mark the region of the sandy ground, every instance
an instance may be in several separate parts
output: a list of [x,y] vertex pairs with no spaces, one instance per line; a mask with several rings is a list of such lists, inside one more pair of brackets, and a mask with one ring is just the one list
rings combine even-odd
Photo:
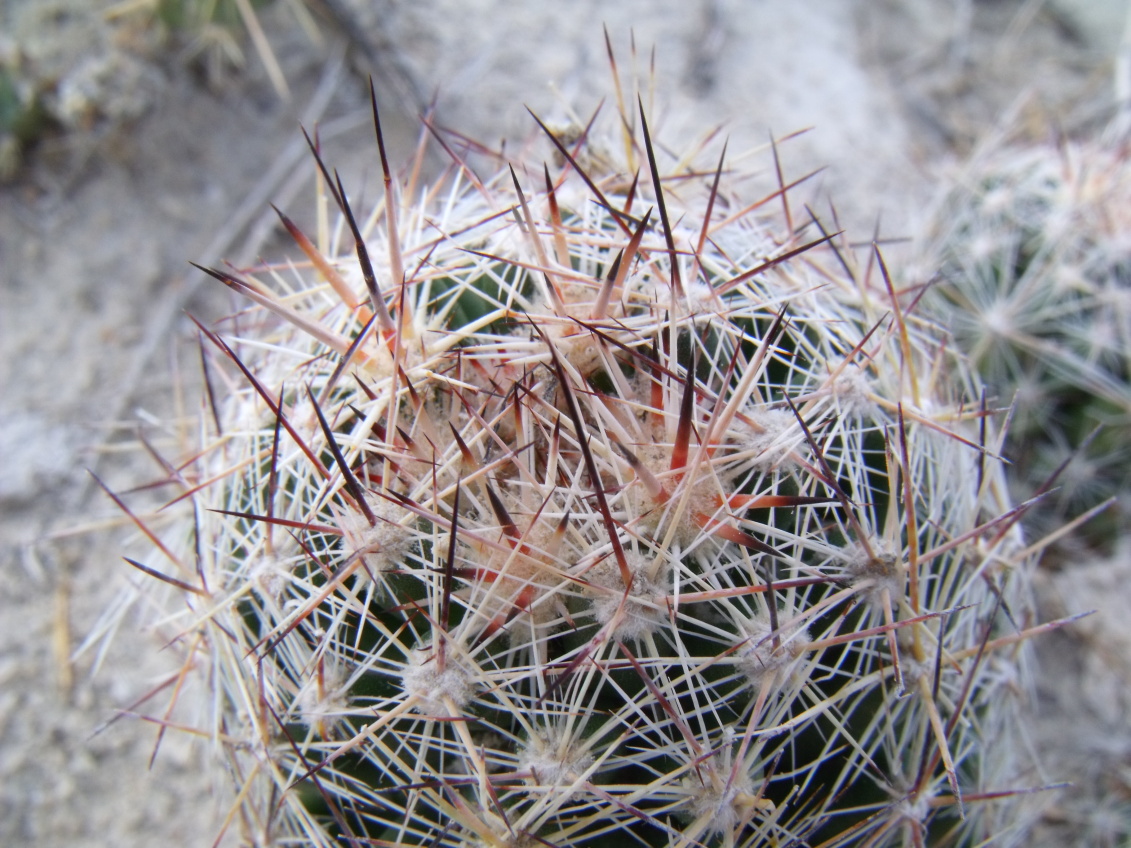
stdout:
[[[145,581],[119,558],[128,529],[87,468],[118,492],[156,478],[160,470],[137,443],[140,430],[161,450],[175,453],[196,373],[186,310],[207,320],[231,308],[225,294],[205,284],[186,262],[246,261],[278,249],[270,201],[303,219],[310,169],[297,126],[320,120],[327,157],[343,168],[347,185],[377,185],[359,55],[343,61],[344,39],[320,18],[321,45],[304,35],[283,3],[262,16],[292,93],[281,100],[252,51],[245,69],[213,87],[141,27],[107,28],[96,0],[2,0],[0,28],[45,75],[94,85],[69,131],[47,137],[0,190],[0,757],[0,844],[50,846],[210,845],[225,811],[226,779],[186,734],[168,733],[151,765],[157,730],[131,717],[102,727],[176,669],[144,608],[128,615],[112,642],[83,645],[125,586]],[[642,67],[656,45],[658,135],[673,146],[725,122],[735,150],[805,127],[814,128],[783,150],[788,176],[828,166],[809,191],[814,204],[835,201],[846,222],[865,239],[878,216],[887,235],[913,235],[943,173],[1011,109],[1033,132],[1084,127],[1104,114],[1122,11],[1100,2],[1065,9],[1036,2],[958,0],[754,2],[729,0],[546,4],[547,12],[491,0],[429,0],[413,5],[349,6],[382,52],[378,75],[394,150],[406,151],[414,136],[414,96],[437,99],[439,121],[490,143],[522,143],[532,129],[523,104],[548,117],[590,112],[608,90],[602,19],[625,64],[633,32]],[[1068,792],[1050,813],[1049,844],[1091,844]],[[1057,734],[1066,762],[1096,762],[1088,750]],[[1079,638],[1064,636],[1053,659],[1071,657]],[[1101,596],[1120,578],[1096,574]],[[1045,722],[1057,722],[1057,698],[1049,696]],[[137,712],[161,713],[159,698]],[[1075,612],[1089,597],[1063,600]]]

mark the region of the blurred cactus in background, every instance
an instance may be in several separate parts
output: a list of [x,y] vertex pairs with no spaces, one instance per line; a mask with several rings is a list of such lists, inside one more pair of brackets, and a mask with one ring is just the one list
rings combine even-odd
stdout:
[[985,380],[994,405],[1013,407],[1005,453],[1018,470],[1010,476],[1020,498],[1030,497],[1051,483],[1058,488],[1032,511],[1037,531],[1047,532],[1068,517],[1084,514],[1113,498],[1116,503],[1065,541],[1110,552],[1131,506],[1126,496],[1131,482],[1131,225],[1131,171],[1124,146],[1092,140],[1018,146],[995,144],[973,160],[937,215],[931,261],[940,270],[927,302],[938,319],[954,329],[956,340]]
[[[379,144],[384,189],[374,209],[354,207],[340,179],[322,166],[318,203],[342,210],[335,225],[323,214],[312,236],[281,215],[300,255],[278,264],[207,272],[246,299],[249,308],[201,332],[208,387],[191,456],[166,468],[177,494],[159,515],[135,520],[159,550],[129,559],[183,599],[161,625],[184,656],[184,673],[159,692],[161,723],[185,725],[214,743],[236,788],[229,824],[247,844],[500,846],[645,845],[1004,845],[1024,842],[1024,798],[1043,782],[1022,757],[1027,638],[1056,624],[1036,624],[1027,588],[1034,547],[1026,548],[1003,478],[1001,423],[962,356],[918,310],[917,293],[895,289],[875,245],[858,250],[796,201],[772,144],[761,175],[732,170],[724,150],[667,153],[651,135],[633,92],[617,88],[614,121],[544,129],[547,159],[508,166],[498,157],[436,132],[449,167],[431,186],[422,182],[426,131],[415,160],[397,172]],[[179,700],[186,677],[204,678],[212,695],[195,712]]]

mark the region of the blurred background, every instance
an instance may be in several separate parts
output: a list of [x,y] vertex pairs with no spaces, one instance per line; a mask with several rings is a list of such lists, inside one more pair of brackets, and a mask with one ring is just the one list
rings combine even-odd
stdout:
[[[519,151],[536,136],[526,107],[548,120],[587,119],[612,92],[606,33],[622,73],[639,73],[657,137],[671,150],[686,149],[720,126],[736,164],[744,151],[804,130],[779,148],[787,181],[823,168],[801,191],[806,201],[838,218],[862,242],[881,234],[902,274],[921,281],[931,276],[931,245],[947,195],[984,151],[1106,137],[1117,127],[1129,88],[1125,0],[637,0],[542,3],[465,0],[0,0],[0,763],[0,844],[50,846],[209,845],[226,811],[227,783],[188,734],[168,733],[152,763],[157,727],[130,715],[134,703],[172,672],[143,608],[130,612],[112,641],[94,637],[126,585],[143,581],[118,555],[126,523],[89,471],[117,492],[145,484],[163,473],[138,433],[155,449],[174,453],[194,410],[197,367],[186,311],[210,320],[233,309],[226,292],[196,276],[187,262],[244,264],[285,253],[270,202],[301,222],[312,218],[312,163],[298,127],[317,128],[324,156],[357,198],[376,197],[379,172],[369,115],[367,79],[372,74],[395,161],[409,154],[420,133],[419,115],[494,148]],[[1113,528],[1105,545],[1079,545],[1041,570],[1036,587],[1050,618],[1097,607],[1102,613],[1041,645],[1045,672],[1034,693],[1033,745],[1043,752],[1047,782],[1070,780],[1078,785],[1050,798],[1035,844],[1121,845],[1131,836],[1131,735],[1122,719],[1131,703],[1131,638],[1120,623],[1131,567]]]

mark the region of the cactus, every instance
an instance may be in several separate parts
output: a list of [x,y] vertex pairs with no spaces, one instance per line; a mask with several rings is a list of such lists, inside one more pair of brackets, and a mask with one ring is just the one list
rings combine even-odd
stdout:
[[934,222],[930,261],[939,269],[937,284],[926,304],[954,329],[956,340],[984,378],[996,404],[1012,405],[1013,415],[1005,450],[1018,469],[1012,480],[1020,498],[1028,498],[1054,484],[1060,487],[1030,515],[1040,532],[1049,531],[1075,512],[1087,519],[1114,502],[1115,507],[1067,540],[1110,553],[1129,508],[1125,495],[1131,483],[1131,371],[1127,356],[1131,334],[1131,307],[1126,284],[1129,253],[1125,238],[1131,179],[1125,148],[1117,144],[1088,140],[1023,146],[993,143],[971,162],[958,185],[947,194]]
[[485,180],[446,142],[451,165],[431,187],[420,183],[425,143],[401,176],[388,163],[373,102],[384,189],[376,208],[361,216],[317,152],[322,192],[343,214],[312,239],[280,212],[302,259],[250,269],[207,270],[250,304],[215,329],[201,326],[208,387],[198,450],[169,474],[180,490],[160,533],[143,515],[135,520],[160,547],[162,561],[130,560],[184,600],[172,618],[188,675],[203,676],[212,691],[195,731],[212,739],[236,788],[229,822],[249,845],[513,845],[847,845],[1008,844],[1024,835],[1019,803],[1033,787],[1016,745],[1030,636],[1052,625],[1034,624],[1026,582],[1032,554],[1022,542],[999,462],[1001,436],[974,377],[909,295],[895,289],[877,249],[860,255],[810,213],[803,222],[772,144],[774,186],[748,201],[737,191],[750,175],[729,171],[724,150],[712,168],[666,158],[628,95],[618,87],[617,132],[539,124],[551,146],[547,165],[504,167]]

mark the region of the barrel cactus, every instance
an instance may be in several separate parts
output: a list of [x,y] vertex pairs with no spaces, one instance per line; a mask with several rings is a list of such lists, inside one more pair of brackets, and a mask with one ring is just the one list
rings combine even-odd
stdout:
[[652,137],[644,109],[619,90],[614,126],[540,126],[546,161],[505,165],[486,178],[441,140],[450,166],[428,187],[421,181],[423,154],[400,171],[390,166],[377,128],[384,193],[363,215],[319,156],[321,194],[342,211],[339,223],[311,237],[280,213],[297,246],[287,263],[207,272],[245,298],[249,308],[202,332],[208,386],[198,450],[171,475],[181,489],[160,532],[138,517],[162,552],[133,562],[183,599],[174,617],[187,673],[206,679],[210,692],[196,730],[212,739],[236,788],[228,826],[250,845],[578,846],[583,845],[897,845],[1006,843],[1020,839],[1019,803],[1038,779],[1023,771],[1016,736],[1026,691],[1026,642],[1036,631],[1026,586],[1030,559],[1003,481],[1000,426],[975,377],[935,325],[917,315],[918,291],[896,288],[876,247],[858,250],[794,199],[773,146],[766,148],[770,189],[744,200],[749,175],[730,170],[723,149],[709,166],[666,155]]

